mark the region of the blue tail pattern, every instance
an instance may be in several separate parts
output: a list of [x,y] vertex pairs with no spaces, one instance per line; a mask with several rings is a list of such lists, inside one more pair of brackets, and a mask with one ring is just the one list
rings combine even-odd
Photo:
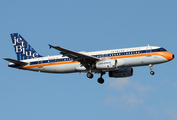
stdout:
[[26,41],[25,40],[21,35],[17,33],[14,33],[12,34],[11,35],[12,40],[16,55],[17,55],[17,60],[20,60],[18,61],[22,60],[35,58],[39,57],[43,57],[37,53],[30,45],[31,44],[26,43],[28,42]]

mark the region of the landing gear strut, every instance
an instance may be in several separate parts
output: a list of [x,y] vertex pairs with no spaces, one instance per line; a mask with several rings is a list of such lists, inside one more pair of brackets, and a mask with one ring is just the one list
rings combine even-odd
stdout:
[[150,70],[151,70],[150,73],[152,75],[156,74],[155,73],[153,70],[152,72],[153,66],[152,64],[149,64]]
[[104,76],[105,72],[101,72],[101,76],[99,79],[98,77],[98,81],[97,79],[98,83],[103,84],[104,83],[104,79],[102,78],[103,74]]

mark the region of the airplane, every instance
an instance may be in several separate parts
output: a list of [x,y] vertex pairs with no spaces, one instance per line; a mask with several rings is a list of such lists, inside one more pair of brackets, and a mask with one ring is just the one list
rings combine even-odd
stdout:
[[126,77],[131,77],[133,74],[133,67],[144,66],[150,66],[150,74],[154,76],[153,65],[154,65],[170,61],[174,58],[174,54],[170,53],[165,49],[161,47],[155,46],[150,46],[150,45],[142,47],[137,47],[120,49],[106,50],[102,51],[86,52],[77,52],[64,48],[58,46],[54,46],[49,44],[49,48],[53,48],[59,51],[61,55],[52,56],[48,56],[44,57],[37,53],[25,39],[18,33],[12,33],[11,36],[16,55],[17,55],[17,60],[8,58],[3,58],[3,59],[12,63],[7,64],[9,67],[26,70],[49,73],[73,73],[80,72],[87,73],[86,76],[91,79],[94,73],[100,74],[100,78],[97,79],[98,83],[103,84],[105,80],[101,77],[107,72],[109,73],[109,77],[119,78]]

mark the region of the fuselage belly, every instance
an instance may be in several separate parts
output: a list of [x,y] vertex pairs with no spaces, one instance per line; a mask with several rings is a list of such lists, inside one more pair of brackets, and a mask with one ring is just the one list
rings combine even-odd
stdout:
[[[33,68],[29,68],[28,70],[40,72],[51,73],[66,73],[83,72],[87,72],[88,70],[84,67],[86,69],[76,69],[81,66],[82,67],[80,63],[72,63],[68,64],[56,65],[46,66],[43,64],[37,67]],[[167,59],[161,56],[154,56],[150,55],[152,56],[137,57],[127,58],[122,58],[122,60],[126,63],[121,68],[124,67],[133,67],[142,66],[146,66],[150,64],[155,64],[153,65],[163,63],[168,61]],[[120,68],[116,68],[119,69],[120,69]]]

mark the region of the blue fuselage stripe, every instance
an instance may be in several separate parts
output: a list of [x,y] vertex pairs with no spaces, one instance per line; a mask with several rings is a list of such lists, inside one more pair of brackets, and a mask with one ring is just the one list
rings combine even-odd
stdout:
[[[159,50],[164,48],[161,48],[160,48],[158,49],[144,50],[140,51],[136,51],[122,52],[113,53],[105,54],[92,55],[92,56],[97,58],[108,57],[113,57],[117,56],[130,55],[138,54],[149,53],[157,52],[161,51]],[[42,64],[49,63],[60,62],[73,61],[73,59],[69,58],[61,58],[59,59],[53,59],[38,61],[30,62],[30,65]]]

